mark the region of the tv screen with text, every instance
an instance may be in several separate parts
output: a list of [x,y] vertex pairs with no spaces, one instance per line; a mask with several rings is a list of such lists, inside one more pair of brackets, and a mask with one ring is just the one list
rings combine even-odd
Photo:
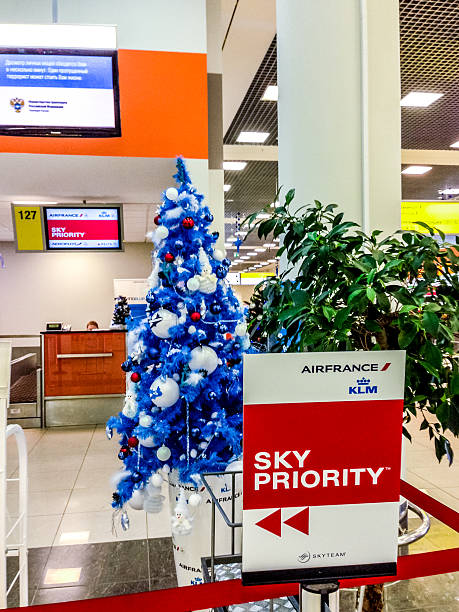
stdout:
[[122,250],[121,215],[121,210],[120,206],[108,207],[44,207],[44,215],[47,250]]

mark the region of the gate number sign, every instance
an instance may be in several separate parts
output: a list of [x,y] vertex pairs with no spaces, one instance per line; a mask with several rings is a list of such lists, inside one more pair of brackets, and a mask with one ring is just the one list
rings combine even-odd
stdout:
[[352,577],[392,575],[396,573],[405,351],[279,354],[244,355],[243,545],[242,574],[244,585],[307,580],[311,582]]

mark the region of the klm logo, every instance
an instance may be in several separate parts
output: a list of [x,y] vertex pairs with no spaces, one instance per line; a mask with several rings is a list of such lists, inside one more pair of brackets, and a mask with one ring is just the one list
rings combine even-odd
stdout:
[[377,385],[370,386],[370,379],[363,378],[361,379],[357,379],[357,386],[349,386],[349,395],[358,394],[378,394],[378,389]]

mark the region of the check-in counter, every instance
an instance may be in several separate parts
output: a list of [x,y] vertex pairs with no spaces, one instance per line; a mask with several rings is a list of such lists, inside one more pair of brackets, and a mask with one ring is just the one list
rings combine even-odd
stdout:
[[82,425],[103,423],[122,408],[126,385],[125,373],[120,368],[121,364],[126,358],[126,332],[117,330],[109,331],[97,331],[43,332],[44,406],[44,422],[46,427],[55,426]]

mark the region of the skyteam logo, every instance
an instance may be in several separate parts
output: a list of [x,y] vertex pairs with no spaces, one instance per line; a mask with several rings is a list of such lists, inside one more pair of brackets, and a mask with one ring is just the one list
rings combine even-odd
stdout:
[[357,380],[356,386],[349,386],[349,395],[358,394],[378,394],[378,389],[377,385],[371,385],[370,379],[362,378]]

